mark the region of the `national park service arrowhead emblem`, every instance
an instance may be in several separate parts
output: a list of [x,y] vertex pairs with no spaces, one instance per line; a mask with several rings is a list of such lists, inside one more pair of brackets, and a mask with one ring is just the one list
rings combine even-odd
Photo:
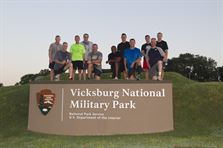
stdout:
[[55,95],[56,94],[52,93],[52,91],[48,89],[45,89],[41,90],[41,91],[37,93],[37,104],[40,110],[43,115],[47,115],[48,113],[51,109],[52,108],[55,101]]

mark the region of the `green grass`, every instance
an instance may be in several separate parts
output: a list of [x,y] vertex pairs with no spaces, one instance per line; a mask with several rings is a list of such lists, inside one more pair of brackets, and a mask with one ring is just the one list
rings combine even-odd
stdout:
[[[175,130],[167,133],[151,134],[127,135],[101,136],[60,136],[35,133],[27,131],[28,106],[29,96],[29,85],[4,87],[0,89],[0,148],[3,147],[15,148],[19,147],[24,148],[24,147],[33,148],[53,148],[57,147],[74,148],[89,148],[93,147],[100,148],[114,148],[118,147],[125,148],[171,148],[176,147],[189,148],[223,148],[223,84],[219,82],[201,83],[189,80],[186,78],[176,73],[166,73],[166,79],[172,80],[173,84],[174,114],[174,118]],[[63,75],[61,79],[66,79],[67,75]],[[109,75],[104,75],[103,78],[109,78]],[[47,79],[50,77],[45,77],[42,79]]]

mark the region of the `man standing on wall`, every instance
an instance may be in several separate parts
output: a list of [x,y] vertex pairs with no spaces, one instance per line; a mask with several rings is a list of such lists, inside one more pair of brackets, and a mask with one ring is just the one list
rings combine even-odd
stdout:
[[157,45],[156,46],[161,48],[164,52],[165,54],[163,58],[163,66],[162,73],[161,76],[163,80],[164,77],[164,70],[166,67],[168,56],[168,46],[166,41],[162,40],[163,36],[164,35],[160,32],[158,32],[157,35]]
[[149,65],[147,64],[148,62],[146,60],[146,56],[145,58],[146,54],[145,56],[147,49],[149,49],[151,47],[150,38],[150,36],[148,35],[146,35],[145,38],[146,43],[142,45],[141,50],[143,57],[144,55],[143,62],[143,69],[145,72],[145,79],[148,80],[149,78],[149,71],[148,73],[149,69]]
[[59,35],[58,34],[55,38],[55,42],[51,44],[50,43],[49,51],[48,56],[49,54],[49,60],[50,76],[50,80],[53,81],[54,79],[54,72],[55,58],[56,52],[63,49],[63,47],[60,43],[61,39]]
[[74,73],[73,71],[73,80],[75,77],[75,73],[77,69],[78,71],[78,77],[80,81],[82,77],[83,62],[85,57],[85,48],[80,42],[80,38],[77,34],[75,37],[75,43],[71,46],[70,51],[72,59],[73,69]]
[[[120,72],[119,73],[123,72],[123,76],[125,80],[126,79],[128,78],[127,76],[127,72],[125,70],[126,65],[124,65],[124,52],[126,48],[127,50],[130,46],[129,42],[127,40],[127,35],[124,33],[122,33],[121,38],[122,42],[118,44],[117,49],[119,53],[120,51],[121,57],[121,59],[119,69]],[[120,79],[120,76],[119,77]]]
[[83,79],[86,80],[86,75],[88,67],[87,61],[88,55],[92,50],[92,45],[94,44],[90,41],[89,40],[89,36],[86,32],[83,36],[83,41],[81,43],[84,45],[85,49],[85,57],[83,63]]

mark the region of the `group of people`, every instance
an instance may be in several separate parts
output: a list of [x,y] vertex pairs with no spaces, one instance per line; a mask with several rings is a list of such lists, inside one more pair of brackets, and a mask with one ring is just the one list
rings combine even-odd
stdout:
[[60,74],[64,72],[69,69],[69,78],[70,80],[74,80],[76,71],[78,71],[78,79],[81,80],[82,78],[82,74],[84,80],[93,78],[97,80],[100,80],[102,72],[102,64],[101,66],[102,58],[102,54],[98,49],[98,45],[88,40],[89,39],[89,35],[88,34],[84,34],[83,36],[83,40],[84,41],[80,42],[80,37],[81,36],[77,35],[74,37],[75,43],[72,44],[70,48],[70,52],[67,51],[68,45],[67,41],[62,43],[64,44],[60,44],[61,38],[58,34],[55,38],[55,42],[50,45],[49,50],[49,61],[50,75],[50,79],[53,80],[59,80],[60,78]]
[[[142,45],[141,50],[135,46],[136,42],[134,38],[127,41],[127,35],[124,33],[121,34],[121,43],[119,43],[117,47],[112,45],[111,52],[108,56],[106,63],[110,64],[112,72],[112,77],[117,80],[121,78],[121,73],[123,73],[123,79],[139,80],[141,77],[141,72],[145,70],[145,79],[148,80],[150,75],[153,80],[163,80],[164,76],[164,68],[167,61],[168,53],[168,47],[167,42],[162,39],[163,35],[160,31],[157,35],[157,39],[152,37],[151,40],[149,35],[144,36],[146,43]],[[76,71],[78,71],[78,79],[81,80],[83,75],[83,80],[89,79],[93,79],[100,80],[102,72],[102,61],[103,55],[98,49],[98,45],[90,41],[89,40],[89,36],[86,32],[83,36],[83,40],[81,43],[79,34],[74,37],[75,43],[72,44],[69,52],[67,51],[68,45],[67,41],[60,44],[61,38],[58,34],[55,38],[55,42],[50,45],[49,50],[49,57],[50,79],[53,80],[60,80],[60,74],[64,72],[69,69],[69,79],[74,81]],[[141,61],[143,56],[143,62]]]

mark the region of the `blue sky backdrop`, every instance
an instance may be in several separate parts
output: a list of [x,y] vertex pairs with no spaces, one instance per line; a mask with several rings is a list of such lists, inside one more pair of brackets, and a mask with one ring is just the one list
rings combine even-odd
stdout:
[[0,0],[0,81],[7,85],[14,85],[19,80],[22,75],[30,73],[37,73],[42,69],[48,68],[48,52],[49,44],[54,42],[54,37],[58,34],[62,36],[62,41],[67,41],[70,46],[73,42],[74,35],[78,34],[82,36],[84,32],[89,33],[91,41],[99,45],[99,49],[104,55],[103,68],[110,68],[105,63],[108,54],[112,45],[117,45],[120,41],[120,34],[124,32],[128,34],[128,39],[135,38],[137,43],[137,47],[141,47],[144,42],[144,37],[146,33],[156,38],[156,33],[160,31],[164,33],[164,39],[169,43],[169,58],[178,56],[181,53],[189,53],[202,55],[213,58],[218,62],[218,66],[223,66],[223,0],[160,0],[156,1],[144,0],[78,0],[66,0],[62,1],[56,0]]

